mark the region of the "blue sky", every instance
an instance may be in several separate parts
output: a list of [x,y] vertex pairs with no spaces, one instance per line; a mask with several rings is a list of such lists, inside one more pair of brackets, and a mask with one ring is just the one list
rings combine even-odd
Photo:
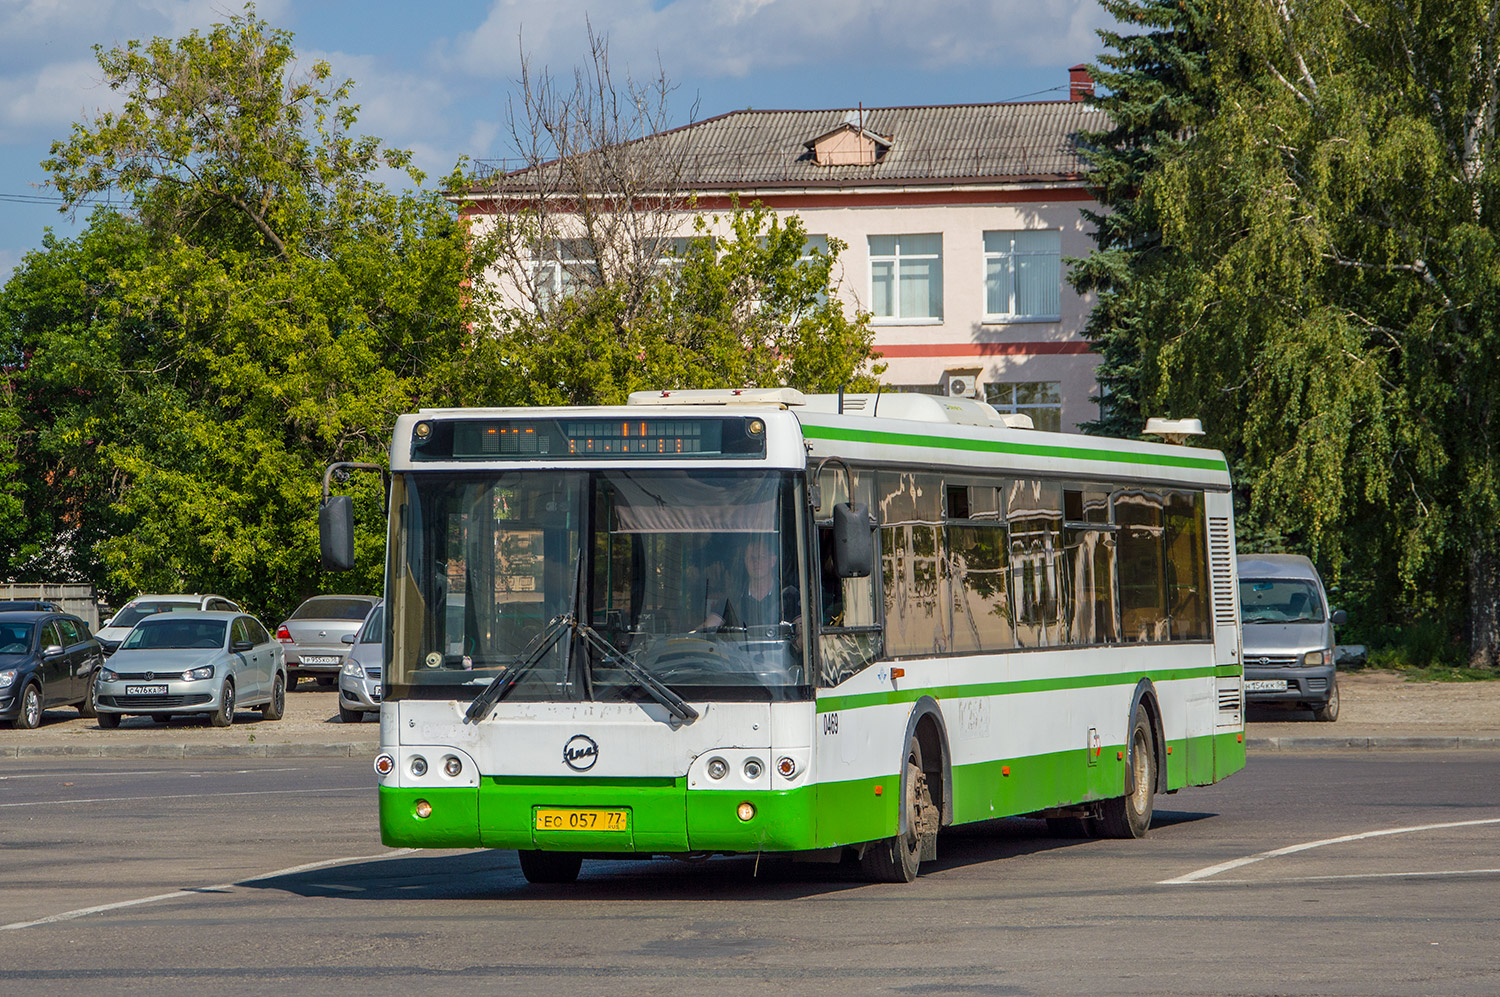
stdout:
[[[477,160],[514,157],[504,125],[523,46],[534,64],[568,77],[587,54],[586,22],[608,38],[614,71],[648,79],[660,68],[678,87],[671,101],[676,124],[744,108],[839,108],[1065,98],[1068,66],[1092,60],[1101,49],[1095,30],[1112,22],[1094,0],[668,0],[366,0],[261,0],[255,10],[271,24],[294,31],[300,60],[329,59],[336,74],[356,80],[354,100],[362,105],[358,130],[414,151],[419,167],[441,179],[464,154]],[[72,122],[111,105],[113,94],[101,86],[91,47],[203,29],[240,11],[241,4],[221,0],[0,0],[0,282],[42,238],[45,227],[71,235],[78,224],[59,214],[40,164],[53,140],[66,137]]]

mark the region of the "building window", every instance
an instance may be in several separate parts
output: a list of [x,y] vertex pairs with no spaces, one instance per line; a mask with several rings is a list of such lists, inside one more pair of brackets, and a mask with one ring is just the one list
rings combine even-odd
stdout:
[[1062,432],[1062,407],[1059,381],[1039,382],[1016,382],[986,383],[985,388],[986,401],[1002,413],[1017,413],[1029,416],[1036,430],[1055,432]]
[[1054,230],[1044,231],[991,231],[983,234],[987,320],[1060,320],[1060,233]]
[[536,290],[536,298],[539,305],[546,307],[574,294],[579,288],[600,284],[600,265],[587,239],[560,239],[551,243],[552,257],[536,259],[532,263],[532,274]]
[[942,316],[942,234],[869,236],[871,311],[877,319],[941,320]]

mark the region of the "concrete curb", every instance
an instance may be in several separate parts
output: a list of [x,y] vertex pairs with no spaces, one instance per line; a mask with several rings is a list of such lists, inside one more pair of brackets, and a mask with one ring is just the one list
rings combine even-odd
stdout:
[[[0,745],[0,759],[59,757],[136,759],[224,758],[229,757],[266,758],[373,757],[380,745],[375,740],[349,742],[279,742],[263,744],[216,744],[113,743],[62,745]],[[1319,736],[1246,737],[1246,750],[1270,752],[1406,750],[1500,750],[1500,736],[1452,735],[1435,736],[1389,735]]]
[[144,744],[32,745],[0,746],[0,759],[13,758],[70,757],[135,759],[142,758],[214,758],[237,757],[260,758],[317,757],[358,757],[373,756],[378,749],[378,741],[250,744],[168,744],[154,743]]
[[1343,737],[1323,736],[1246,737],[1246,750],[1283,751],[1374,750],[1397,749],[1439,749],[1446,750],[1493,749],[1500,748],[1500,736],[1448,735],[1376,735]]

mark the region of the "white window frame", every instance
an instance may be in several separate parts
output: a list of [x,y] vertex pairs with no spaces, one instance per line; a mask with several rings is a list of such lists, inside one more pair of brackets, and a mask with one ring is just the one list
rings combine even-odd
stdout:
[[[1061,229],[1012,229],[1008,230],[986,230],[981,235],[982,256],[980,274],[984,310],[984,323],[1060,322],[1062,273],[1061,260]],[[1057,312],[1032,314],[1016,312],[1016,262],[1023,259],[1044,259],[1049,257],[1057,261]],[[990,268],[992,261],[1007,261],[1009,280],[1006,290],[1007,311],[990,312]],[[1023,233],[1052,233],[1058,237],[1057,251],[1016,250],[1014,236]],[[997,251],[989,249],[986,244],[988,236],[1009,236],[1009,249]]]
[[597,267],[597,260],[578,254],[579,248],[587,250],[587,239],[556,239],[551,242],[552,256],[533,258],[527,262],[528,271],[533,282],[539,304],[544,308],[552,306],[570,296],[577,285],[585,282],[573,276]]
[[[985,401],[1002,414],[1023,414],[1032,418],[1034,426],[1037,422],[1035,413],[1042,411],[1056,411],[1058,419],[1057,432],[1064,431],[1063,418],[1064,407],[1061,381],[1028,381],[1024,382],[998,381],[987,381],[985,385]],[[1023,386],[1052,385],[1057,402],[1033,402],[1021,403],[1016,401],[1017,390]],[[1010,403],[1000,403],[995,397],[1000,388],[1009,388],[1011,396]]]
[[[925,233],[877,234],[867,236],[868,263],[866,288],[872,312],[872,325],[935,325],[944,323],[943,250],[943,232],[926,232]],[[935,301],[937,315],[902,317],[901,312],[900,290],[901,280],[901,263],[903,259],[912,260],[936,260],[938,292],[934,297],[929,288],[929,302]],[[876,262],[888,262],[892,264],[892,283],[890,297],[892,313],[888,315],[873,314]],[[934,237],[938,240],[938,251],[934,253],[902,253],[901,246],[903,238]],[[895,239],[895,250],[893,254],[877,254],[870,246],[870,239]]]

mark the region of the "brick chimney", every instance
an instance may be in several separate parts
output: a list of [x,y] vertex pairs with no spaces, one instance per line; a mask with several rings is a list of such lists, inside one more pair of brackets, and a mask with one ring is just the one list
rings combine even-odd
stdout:
[[1069,86],[1070,101],[1081,101],[1093,97],[1095,84],[1088,72],[1086,64],[1079,64],[1069,68],[1070,81]]

